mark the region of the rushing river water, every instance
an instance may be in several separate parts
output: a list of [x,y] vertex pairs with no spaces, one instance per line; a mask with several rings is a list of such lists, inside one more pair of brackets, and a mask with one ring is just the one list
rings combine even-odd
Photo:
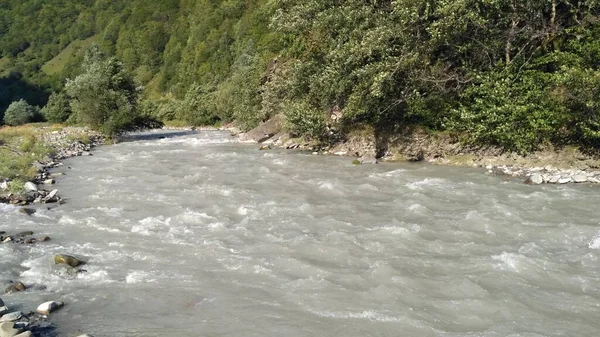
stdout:
[[[31,246],[0,244],[0,280],[20,280],[33,288],[23,293],[1,296],[8,303],[24,303],[21,310],[31,310],[44,300],[63,300],[67,306],[52,316],[61,336],[70,336],[78,330],[100,337],[141,336],[576,336],[595,336],[600,330],[600,188],[584,185],[534,187],[485,175],[481,170],[404,164],[352,165],[349,158],[310,155],[285,151],[257,151],[257,145],[237,144],[224,132],[201,132],[158,139],[155,133],[113,146],[99,147],[92,157],[69,159],[61,170],[68,174],[56,184],[68,204],[49,210],[42,208],[29,218],[10,206],[0,205],[0,230],[14,231],[32,230],[53,240]],[[89,260],[85,272],[70,280],[57,275],[52,260],[54,253],[69,253]]]

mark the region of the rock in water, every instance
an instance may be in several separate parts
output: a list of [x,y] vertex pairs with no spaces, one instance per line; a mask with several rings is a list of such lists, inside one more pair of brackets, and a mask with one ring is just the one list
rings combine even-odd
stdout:
[[588,177],[584,175],[576,175],[572,178],[575,183],[584,183],[588,181]]
[[63,302],[50,301],[41,304],[37,307],[36,311],[41,314],[44,315],[48,315],[53,312],[64,306]]
[[378,162],[378,161],[375,156],[367,155],[365,155],[359,159],[362,165],[363,164],[377,164]]
[[1,316],[9,312],[9,310],[6,306],[2,305],[1,307],[0,305],[0,316]]
[[24,291],[26,288],[24,284],[20,282],[19,282],[12,284],[5,289],[5,294],[9,294],[19,292]]
[[32,215],[37,212],[36,211],[36,210],[31,208],[21,208],[19,211],[24,214],[28,215]]
[[24,185],[24,189],[28,192],[33,192],[38,191],[38,189],[36,185],[34,183],[30,182],[26,182]]
[[23,313],[19,311],[15,312],[12,312],[4,315],[0,318],[0,322],[13,322],[23,317]]
[[4,323],[0,323],[0,337],[13,337],[20,333],[21,331],[22,330],[14,328],[15,324],[12,322],[2,322]]
[[77,258],[67,255],[63,254],[59,254],[54,257],[55,264],[64,264],[68,265],[72,267],[76,267],[81,265],[85,263],[84,262],[77,259]]

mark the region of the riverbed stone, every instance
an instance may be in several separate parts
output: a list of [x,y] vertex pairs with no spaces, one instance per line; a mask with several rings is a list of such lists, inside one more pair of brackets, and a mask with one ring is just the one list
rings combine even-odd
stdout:
[[548,183],[554,184],[558,183],[558,182],[561,178],[561,176],[559,175],[554,175],[549,178]]
[[8,294],[20,292],[25,290],[26,288],[24,284],[20,282],[19,282],[9,285],[5,290],[5,294]]
[[15,311],[17,312],[13,312],[5,314],[0,318],[0,322],[13,322],[23,317],[23,313],[19,311]]
[[572,180],[576,183],[584,183],[588,181],[588,177],[584,175],[580,174],[573,176]]
[[30,192],[34,192],[38,191],[37,185],[31,182],[26,182],[24,185],[24,187],[25,191]]
[[543,183],[544,181],[542,176],[543,175],[535,173],[537,174],[533,174],[528,180],[528,182],[534,185],[539,185]]
[[362,165],[363,164],[377,164],[378,162],[378,161],[375,156],[369,155],[364,155],[359,159]]
[[560,184],[566,184],[571,182],[572,180],[572,178],[570,177],[561,177],[558,181],[557,183]]
[[28,208],[24,207],[22,208],[20,208],[19,211],[20,213],[28,215],[32,215],[37,212],[36,211],[36,210],[32,208]]
[[3,322],[1,323],[0,324],[0,337],[13,337],[20,333],[23,330],[15,328],[15,324],[12,322]]
[[23,332],[19,334],[14,336],[15,337],[32,337],[33,335],[34,334],[30,331],[26,331],[24,332]]
[[55,264],[64,264],[68,265],[72,267],[77,267],[83,264],[84,264],[84,262],[72,256],[64,254],[59,254],[55,256],[54,260]]
[[48,315],[64,306],[64,302],[50,301],[41,304],[37,307],[36,311],[40,314],[44,315]]
[[595,177],[589,177],[588,180],[588,182],[596,184],[600,183],[600,179],[599,179]]

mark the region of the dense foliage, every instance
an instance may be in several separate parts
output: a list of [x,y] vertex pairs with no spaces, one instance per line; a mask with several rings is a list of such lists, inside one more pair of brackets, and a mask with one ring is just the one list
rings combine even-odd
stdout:
[[[102,124],[110,113],[117,128],[135,110],[133,96],[112,96],[111,101],[93,101],[94,95],[74,88],[91,69],[84,59],[87,46],[95,43],[110,58],[95,74],[121,71],[132,74],[144,91],[138,110],[164,120],[176,120],[198,124],[236,121],[245,130],[274,115],[284,114],[291,132],[322,139],[333,115],[339,115],[340,130],[348,130],[359,124],[372,126],[381,136],[410,125],[419,125],[435,131],[455,132],[467,142],[499,145],[509,150],[528,152],[545,143],[578,145],[600,149],[600,0],[370,0],[194,0],[80,0],[5,0],[0,3],[0,56],[0,112],[12,102],[24,97],[32,105],[44,104],[50,92],[56,91],[43,113],[51,120],[64,120],[72,111],[60,111],[59,106],[69,107],[82,121],[98,123],[96,119],[82,119],[86,109],[97,111]],[[78,96],[76,103],[64,105],[65,98]],[[101,84],[87,78],[88,89]],[[130,94],[134,82],[126,83]],[[46,94],[30,95],[38,90]]]
[[5,112],[4,117],[4,123],[13,126],[22,125],[30,122],[34,122],[38,118],[39,112],[39,108],[34,106],[29,105],[27,102],[21,99],[21,100],[11,103]]

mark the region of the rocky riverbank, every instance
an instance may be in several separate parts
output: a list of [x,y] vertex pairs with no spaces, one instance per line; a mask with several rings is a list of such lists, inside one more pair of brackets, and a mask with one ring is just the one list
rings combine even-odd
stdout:
[[[90,156],[92,148],[105,142],[105,137],[98,133],[82,127],[66,127],[59,130],[48,128],[36,128],[27,135],[34,134],[38,142],[47,150],[47,154],[38,160],[32,161],[31,166],[36,171],[34,178],[24,182],[19,179],[12,179],[0,176],[0,202],[23,206],[31,204],[60,203],[64,202],[58,193],[58,189],[53,188],[55,178],[64,173],[50,173],[51,169],[62,166],[61,160],[78,156]],[[17,150],[13,150],[21,157],[29,155],[25,150],[20,154]]]
[[[62,308],[65,304],[60,301],[47,301],[39,305],[35,310],[23,310],[23,305],[19,304],[15,305],[7,304],[0,297],[0,337],[31,337],[56,336],[54,327],[49,320],[50,315],[54,312]],[[25,245],[42,244],[51,240],[46,236],[35,236],[33,231],[24,231],[13,234],[6,233],[5,231],[0,231],[0,244],[5,245]],[[2,280],[4,294],[13,298],[17,298],[20,293],[45,289],[43,285],[31,284],[26,284],[17,280]],[[84,263],[71,256],[59,254],[54,257],[54,263],[58,266],[56,270],[67,271],[62,273],[66,278],[81,271],[78,267]],[[85,334],[78,337],[92,337],[89,335]],[[19,311],[15,308],[21,308]]]
[[335,130],[331,128],[332,140],[327,144],[320,144],[291,136],[284,131],[282,119],[274,118],[246,133],[238,133],[232,130],[241,142],[255,142],[260,144],[259,149],[266,150],[275,147],[279,148],[309,151],[316,155],[327,154],[352,157],[353,164],[375,164],[379,162],[427,162],[432,164],[482,168],[489,174],[494,174],[521,180],[525,183],[536,185],[547,184],[583,183],[596,184],[600,183],[600,158],[585,154],[575,148],[550,148],[524,156],[513,153],[507,153],[496,147],[474,147],[462,144],[459,140],[447,134],[431,134],[423,130],[405,129],[391,135],[376,135],[372,129],[366,128],[351,132],[344,138],[335,138]]

